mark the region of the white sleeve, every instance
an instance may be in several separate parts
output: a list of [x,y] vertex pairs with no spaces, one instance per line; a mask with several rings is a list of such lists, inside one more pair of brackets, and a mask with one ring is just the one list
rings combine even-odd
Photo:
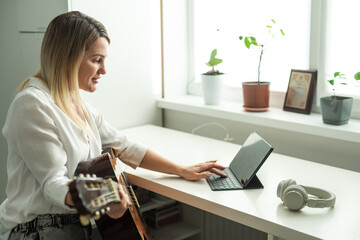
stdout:
[[68,191],[67,182],[68,182],[66,162],[67,162],[67,156],[58,135],[58,130],[51,116],[51,112],[45,104],[35,95],[26,94],[21,96],[14,101],[8,112],[8,124],[4,126],[3,133],[7,140],[8,144],[12,149],[12,152],[19,155],[18,157],[23,160],[40,185],[41,189],[46,200],[51,203],[59,206],[63,208],[69,209],[65,204],[65,197]]
[[143,146],[137,143],[132,142],[127,139],[119,130],[113,127],[104,119],[103,115],[90,106],[88,108],[94,116],[96,123],[100,136],[102,144],[102,149],[105,150],[111,148],[116,149],[120,151],[119,159],[126,164],[134,168],[138,167],[142,160],[145,155],[147,149]]

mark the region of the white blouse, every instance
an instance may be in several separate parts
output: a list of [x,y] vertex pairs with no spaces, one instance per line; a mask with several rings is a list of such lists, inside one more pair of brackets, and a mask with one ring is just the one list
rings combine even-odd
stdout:
[[90,117],[89,127],[93,136],[87,136],[55,103],[48,89],[39,79],[31,78],[28,87],[17,95],[10,106],[2,132],[8,142],[8,154],[7,163],[8,181],[6,190],[7,198],[0,206],[0,236],[20,223],[31,221],[39,214],[61,214],[75,211],[65,205],[65,197],[68,191],[67,183],[73,176],[78,163],[100,155],[102,150],[112,147],[119,149],[121,153],[119,157],[123,162],[135,168],[139,165],[145,155],[146,149],[139,145],[128,141],[119,131],[108,124],[100,113],[87,104]]

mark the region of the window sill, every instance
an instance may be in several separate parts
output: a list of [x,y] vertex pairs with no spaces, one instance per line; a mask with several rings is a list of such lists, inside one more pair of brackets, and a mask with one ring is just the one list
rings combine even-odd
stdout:
[[178,111],[212,117],[258,125],[273,128],[289,131],[298,132],[318,136],[358,143],[360,143],[360,120],[351,119],[348,124],[339,126],[329,125],[322,122],[321,114],[312,113],[311,115],[302,114],[284,111],[280,108],[271,107],[267,112],[248,112],[244,111],[241,103],[228,101],[224,101],[219,105],[204,105],[202,97],[188,95],[183,97],[173,98],[159,99],[156,105],[160,108]]

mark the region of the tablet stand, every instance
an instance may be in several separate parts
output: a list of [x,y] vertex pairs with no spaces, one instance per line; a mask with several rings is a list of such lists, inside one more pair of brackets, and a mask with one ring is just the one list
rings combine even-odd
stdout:
[[254,175],[254,176],[250,181],[246,187],[243,188],[245,189],[257,189],[264,188],[264,187],[256,175]]

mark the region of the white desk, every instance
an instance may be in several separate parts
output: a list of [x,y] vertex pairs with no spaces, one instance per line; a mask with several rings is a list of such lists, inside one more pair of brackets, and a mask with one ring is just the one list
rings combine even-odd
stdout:
[[[187,181],[175,176],[154,172],[139,168],[135,170],[129,168],[125,169],[129,174],[129,181],[134,184],[203,210],[223,217],[281,238],[290,239],[360,239],[360,173],[341,169],[278,154],[272,153],[257,174],[265,189],[213,192],[205,180],[195,181]],[[150,125],[133,128],[122,131],[129,139],[141,143],[171,160],[185,165],[189,165],[209,160],[217,159],[220,164],[227,167],[241,146],[238,145]],[[334,208],[315,209],[306,207],[297,213],[287,209],[276,195],[277,186],[280,181],[289,178],[295,179],[298,184],[323,188],[332,192],[337,196],[336,203]]]

